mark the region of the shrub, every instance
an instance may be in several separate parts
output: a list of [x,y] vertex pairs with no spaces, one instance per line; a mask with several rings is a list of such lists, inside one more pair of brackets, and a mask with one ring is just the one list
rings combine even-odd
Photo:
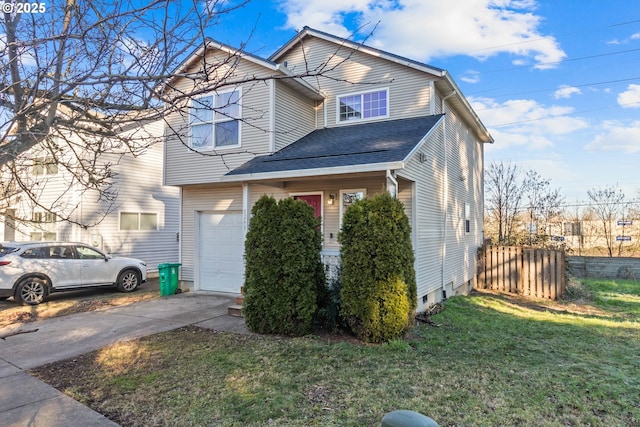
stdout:
[[272,197],[264,196],[257,201],[252,210],[252,216],[245,242],[245,298],[243,310],[248,328],[254,332],[290,335],[303,335],[311,332],[313,317],[316,311],[318,288],[324,284],[324,275],[320,257],[321,245],[321,237],[319,227],[319,219],[315,218],[313,209],[304,202],[287,198],[276,202]]
[[341,330],[347,330],[348,327],[341,316],[340,309],[341,301],[340,296],[341,288],[341,284],[339,276],[331,280],[328,286],[322,286],[318,293],[318,311],[316,315],[316,323],[319,328],[333,332]]
[[350,206],[343,218],[343,226],[338,238],[341,245],[341,267],[342,271],[341,310],[342,315],[356,336],[366,341],[375,342],[387,341],[401,336],[407,329],[413,318],[413,313],[417,305],[417,292],[415,279],[414,260],[409,221],[401,202],[384,193],[368,199],[360,200]]

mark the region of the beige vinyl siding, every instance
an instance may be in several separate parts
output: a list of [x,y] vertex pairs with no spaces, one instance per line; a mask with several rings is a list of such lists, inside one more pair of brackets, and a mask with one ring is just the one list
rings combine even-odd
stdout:
[[[449,229],[447,233],[447,259],[445,271],[446,283],[453,282],[454,288],[474,278],[476,270],[475,266],[477,250],[482,243],[482,231],[483,199],[481,171],[483,166],[481,153],[482,144],[478,142],[460,120],[457,114],[447,109],[447,144],[448,166],[450,179],[449,202]],[[471,225],[469,234],[465,232],[464,221],[464,203],[469,203],[471,212]]]
[[[415,263],[418,292],[419,298],[441,288],[442,239],[443,241],[444,164],[442,124],[430,136],[417,153],[410,160],[406,168],[398,173],[402,177],[415,181],[415,216],[414,244],[416,259]],[[424,162],[420,162],[419,152],[424,154]]]
[[[270,94],[269,84],[254,82],[249,82],[236,86],[231,84],[219,89],[223,91],[238,88],[241,92],[240,102],[242,119],[240,125],[240,147],[225,148],[198,153],[189,148],[189,101],[182,102],[182,111],[169,114],[165,131],[166,145],[166,171],[165,184],[170,185],[182,185],[219,182],[221,176],[257,155],[268,154],[270,126],[269,114]],[[234,78],[267,77],[272,75],[273,71],[241,58],[236,69],[236,76],[228,79],[232,82]],[[176,83],[179,90],[189,92],[194,90],[194,82],[183,78]],[[213,62],[217,58],[211,52],[208,56],[208,61]]]
[[197,186],[187,186],[183,187],[182,217],[181,242],[181,256],[182,260],[181,279],[188,281],[194,281],[194,262],[197,256],[195,250],[197,237],[196,232],[195,220],[198,212],[205,211],[223,213],[229,211],[238,212],[242,212],[243,207],[242,202],[242,187],[239,185],[230,186],[226,185],[201,185]]
[[276,87],[275,126],[276,130],[274,134],[275,144],[275,151],[279,150],[301,138],[315,129],[316,113],[315,101],[305,98],[283,83],[279,81],[275,81]]
[[[317,38],[309,37],[304,42],[304,55],[299,45],[295,46],[280,60],[287,61],[289,68],[295,73],[302,73],[307,69],[326,69],[326,75],[331,77],[307,78],[308,82],[319,89],[322,94],[326,96],[326,116],[328,120],[327,126],[346,125],[363,122],[357,121],[341,124],[336,122],[336,96],[387,88],[389,92],[389,119],[395,119],[429,115],[430,111],[431,90],[429,82],[431,77],[425,73],[383,59],[379,57],[351,50]],[[318,109],[318,128],[324,127],[324,110]]]
[[[264,194],[271,196],[277,199],[288,197],[292,194],[305,193],[323,193],[323,205],[322,209],[323,215],[322,227],[323,237],[323,249],[339,250],[339,245],[337,240],[340,224],[340,199],[340,190],[359,189],[365,189],[368,197],[385,191],[386,179],[384,173],[374,176],[360,176],[337,178],[320,178],[305,180],[286,182],[278,186],[251,184],[251,206]],[[336,200],[332,206],[328,204],[329,194],[335,194]],[[406,191],[410,191],[405,188],[402,194],[406,198]]]
[[[419,151],[424,154],[424,162],[420,162],[418,153],[411,159],[406,169],[398,173],[402,176],[416,181],[417,212],[416,231],[416,270],[418,286],[418,296],[422,297],[451,284],[450,292],[470,280],[474,280],[477,248],[482,244],[482,222],[483,208],[482,175],[483,146],[473,136],[459,119],[458,115],[447,108],[446,125],[441,124],[432,134]],[[464,222],[464,202],[471,204],[471,226],[470,233],[465,233]],[[445,125],[447,138],[446,145],[448,178],[446,192],[444,175],[445,165],[443,142]],[[446,206],[446,247],[443,247],[444,231],[444,206]],[[444,277],[442,272],[443,250],[446,250],[444,261]]]

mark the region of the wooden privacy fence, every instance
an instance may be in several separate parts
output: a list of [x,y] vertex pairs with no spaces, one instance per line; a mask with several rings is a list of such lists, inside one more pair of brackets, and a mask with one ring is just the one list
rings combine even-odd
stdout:
[[485,246],[481,252],[476,285],[478,289],[491,289],[499,292],[512,293],[530,297],[549,299],[557,299],[563,297],[565,286],[565,256],[563,251],[550,250],[511,246]]

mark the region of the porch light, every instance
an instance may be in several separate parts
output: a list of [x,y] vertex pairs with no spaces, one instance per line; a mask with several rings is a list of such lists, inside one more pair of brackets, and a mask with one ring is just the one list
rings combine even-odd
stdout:
[[336,195],[334,194],[329,194],[328,202],[326,202],[330,205],[333,205],[335,201],[336,197]]

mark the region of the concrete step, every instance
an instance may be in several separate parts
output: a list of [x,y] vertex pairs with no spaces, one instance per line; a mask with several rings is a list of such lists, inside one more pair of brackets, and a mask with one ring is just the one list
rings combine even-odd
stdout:
[[242,310],[242,305],[240,304],[233,304],[235,305],[230,305],[228,308],[228,315],[236,317],[243,317]]

